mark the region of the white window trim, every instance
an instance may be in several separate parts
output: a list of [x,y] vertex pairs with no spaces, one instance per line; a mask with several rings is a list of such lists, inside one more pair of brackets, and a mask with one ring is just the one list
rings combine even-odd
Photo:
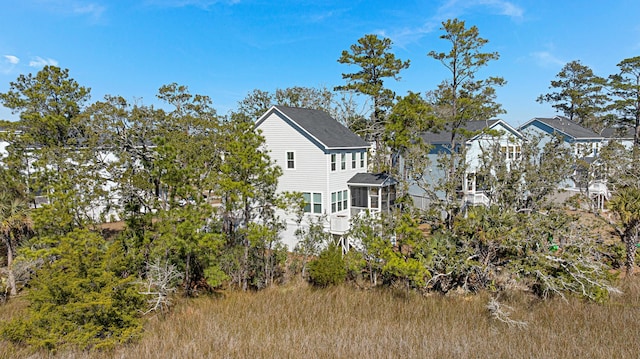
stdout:
[[[306,192],[302,192],[304,197],[304,194],[309,194],[310,202],[304,202],[306,203],[304,204],[309,203],[310,209],[309,211],[304,211],[305,214],[321,215],[323,212],[323,198],[322,200],[323,195],[322,192],[316,192],[310,191],[308,192],[304,191]],[[315,203],[314,199],[314,195],[320,195],[320,201]],[[318,212],[315,211],[315,205],[320,205],[320,211]]]
[[[285,169],[290,170],[295,170],[297,166],[296,165],[296,151],[286,151],[285,154]],[[289,153],[293,154],[293,160],[292,158],[293,166],[294,167],[289,167],[289,156],[288,158]]]
[[[336,213],[348,210],[350,202],[349,190],[339,190],[341,191],[332,192],[330,196],[330,203],[331,201],[330,207],[331,213]],[[341,194],[342,198],[338,201],[338,194]],[[339,202],[342,208],[338,209]]]
[[336,153],[332,153],[331,155],[330,153],[330,171],[332,172],[336,172],[338,167],[337,160],[337,155]]
[[517,144],[508,144],[504,145],[501,145],[501,151],[503,154],[505,158],[505,160],[518,160],[521,156],[521,152],[522,150],[521,145]]

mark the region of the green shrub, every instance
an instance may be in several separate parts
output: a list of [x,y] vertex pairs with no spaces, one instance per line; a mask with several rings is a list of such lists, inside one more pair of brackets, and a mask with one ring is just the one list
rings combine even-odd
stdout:
[[347,272],[341,249],[335,244],[331,243],[326,249],[321,252],[318,258],[309,263],[309,282],[315,286],[324,287],[339,284],[345,281]]
[[145,302],[133,282],[134,278],[122,276],[117,264],[122,253],[118,249],[110,250],[103,238],[95,233],[84,230],[77,230],[59,238],[59,244],[42,254],[48,259],[45,265],[39,270],[31,283],[27,297],[30,303],[25,315],[10,322],[2,328],[1,333],[4,338],[15,343],[25,344],[50,350],[65,346],[73,346],[81,348],[103,348],[130,341],[142,334],[141,310]]

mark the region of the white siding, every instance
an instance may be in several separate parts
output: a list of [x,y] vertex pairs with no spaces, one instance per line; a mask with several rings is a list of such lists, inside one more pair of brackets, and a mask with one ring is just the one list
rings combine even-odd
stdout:
[[[520,146],[521,151],[522,140],[516,136],[508,129],[498,122],[492,129],[493,130],[503,131],[503,135],[497,138],[493,136],[485,135],[480,136],[469,143],[467,157],[466,155],[468,167],[467,172],[475,172],[481,167],[481,158],[483,151],[490,151],[493,146],[497,145],[509,148],[509,146]],[[509,160],[508,159],[505,155],[505,160]]]
[[[331,193],[334,192],[348,190],[347,182],[357,173],[365,173],[367,164],[365,158],[365,168],[360,167],[359,159],[360,153],[365,150],[351,151],[334,150],[327,154],[328,164],[326,168],[330,169],[330,156],[332,153],[336,154],[337,160],[337,166],[336,171],[330,171],[329,173],[327,185],[327,190],[329,194],[329,205],[327,213],[331,213]],[[357,154],[356,168],[352,168],[351,163],[351,154],[354,152],[358,153]],[[342,153],[346,154],[346,170],[341,170],[341,155]],[[347,208],[335,213],[344,214],[349,213],[348,209],[350,206],[350,201],[348,201]]]
[[[319,147],[290,123],[281,117],[279,113],[274,112],[257,127],[265,138],[266,147],[269,151],[270,158],[281,168],[283,173],[278,182],[278,191],[322,193],[322,211],[328,214],[330,210],[330,192],[327,192],[327,188],[329,165],[329,158]],[[297,226],[294,214],[279,210],[276,214],[285,220],[286,228],[281,235],[282,242],[292,251],[298,242],[295,233]],[[287,169],[287,152],[294,152],[295,158],[295,169]],[[303,220],[302,226],[307,226],[307,221]],[[326,228],[328,229],[328,222]]]
[[[283,174],[279,180],[278,191],[317,192],[323,193],[323,202],[325,202],[324,193],[326,189],[328,164],[325,153],[301,133],[280,117],[278,113],[274,112],[259,125],[258,129],[262,131],[270,157],[282,168]],[[291,151],[295,152],[295,169],[287,169],[287,162],[286,153]]]
[[8,156],[8,152],[6,148],[8,147],[9,143],[5,141],[0,141],[0,159],[4,158],[4,157]]
[[[262,121],[257,128],[264,136],[269,155],[274,162],[282,168],[283,175],[279,179],[278,192],[290,191],[317,193],[322,193],[322,209],[327,218],[324,229],[329,230],[329,220],[331,215],[340,214],[349,214],[349,200],[347,200],[347,208],[335,213],[331,213],[331,196],[333,192],[348,190],[347,181],[357,173],[363,173],[367,171],[367,157],[365,148],[354,150],[327,150],[308,136],[276,111]],[[290,250],[294,249],[297,242],[294,233],[297,227],[294,216],[282,211],[277,214],[286,221],[287,227],[281,236],[283,243],[287,245]],[[287,169],[287,152],[294,152],[295,160],[295,169]],[[331,171],[331,154],[336,154],[336,171]],[[341,153],[346,153],[346,170],[341,169]],[[360,153],[365,153],[365,160],[364,167],[360,167]],[[355,151],[356,155],[356,167],[352,168],[352,155]],[[307,220],[303,220],[302,226],[307,226]]]

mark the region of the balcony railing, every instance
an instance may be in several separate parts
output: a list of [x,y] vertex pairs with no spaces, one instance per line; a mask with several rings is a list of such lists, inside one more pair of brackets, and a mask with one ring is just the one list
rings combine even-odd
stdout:
[[475,192],[473,193],[465,193],[464,196],[464,200],[467,205],[473,205],[471,206],[479,205],[483,205],[488,206],[489,204],[489,198],[482,192]]

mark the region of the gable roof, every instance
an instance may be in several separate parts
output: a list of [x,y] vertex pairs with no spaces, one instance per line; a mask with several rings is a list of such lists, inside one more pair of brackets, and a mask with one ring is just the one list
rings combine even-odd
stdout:
[[606,138],[613,139],[621,139],[634,140],[634,128],[630,127],[620,128],[613,128],[609,127],[611,128],[606,128],[602,130],[602,136]]
[[346,127],[333,118],[326,112],[319,110],[282,106],[278,105],[273,107],[260,117],[256,123],[256,128],[275,111],[279,112],[292,125],[305,134],[309,136],[327,149],[342,149],[367,148],[371,145],[365,141]]
[[[500,124],[509,130],[514,135],[521,138],[522,136],[518,131],[503,121],[498,119],[494,119],[492,120],[477,120],[469,121],[465,124],[464,129],[473,132],[479,131],[485,129],[491,129]],[[451,130],[444,130],[437,132],[423,132],[421,136],[424,142],[433,145],[443,145],[451,143]],[[472,140],[483,134],[479,134],[467,140]],[[456,135],[456,140],[461,140],[460,135]]]
[[548,127],[553,131],[546,131],[549,132],[558,132],[576,140],[601,139],[603,138],[599,134],[576,123],[563,116],[558,116],[551,118],[534,118],[520,127],[521,130],[533,125],[537,122],[547,126],[535,126],[545,130],[547,129],[541,127]]
[[347,185],[364,186],[387,187],[398,183],[393,177],[386,173],[380,173],[376,174],[370,173],[358,173],[349,180],[347,181]]

